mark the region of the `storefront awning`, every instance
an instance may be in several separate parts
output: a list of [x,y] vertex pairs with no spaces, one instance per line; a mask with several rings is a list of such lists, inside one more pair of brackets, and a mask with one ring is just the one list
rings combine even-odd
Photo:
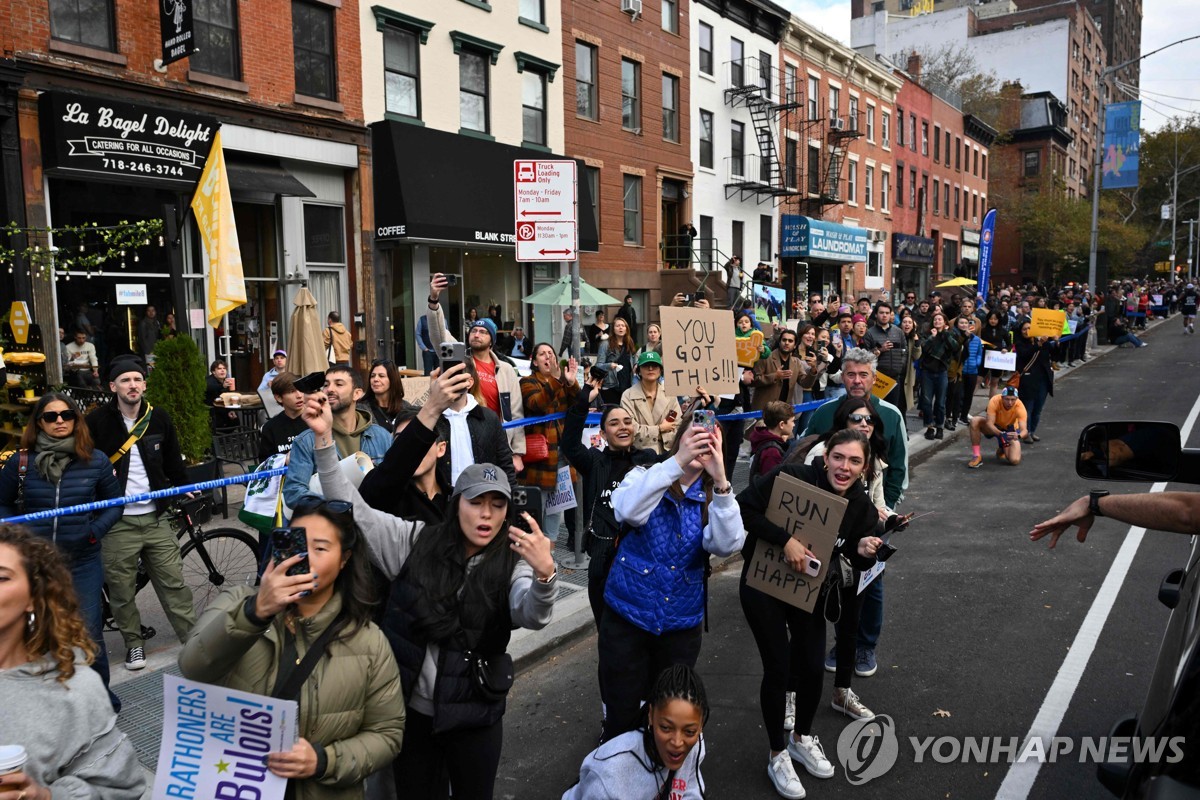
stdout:
[[[556,155],[394,121],[384,121],[371,124],[376,240],[424,239],[471,243],[513,244],[515,240],[513,162],[519,160],[563,159]],[[597,252],[598,238],[583,162],[578,161],[578,238],[580,251]]]
[[936,249],[936,242],[930,238],[907,234],[893,233],[893,260],[913,264],[933,265],[935,259]]
[[868,245],[868,233],[866,229],[811,218],[802,215],[784,214],[781,221],[781,257],[822,259],[845,263],[866,262]]
[[227,174],[233,200],[271,203],[279,196],[312,197],[317,196],[310,190],[276,159],[257,157],[247,157],[231,151],[225,154]]

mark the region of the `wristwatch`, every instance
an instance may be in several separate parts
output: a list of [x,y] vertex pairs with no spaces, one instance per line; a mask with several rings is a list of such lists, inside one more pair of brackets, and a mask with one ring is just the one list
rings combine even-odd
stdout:
[[1106,490],[1092,490],[1089,494],[1089,513],[1097,517],[1101,517],[1105,516],[1100,508],[1099,503],[1102,498],[1107,496],[1111,493]]

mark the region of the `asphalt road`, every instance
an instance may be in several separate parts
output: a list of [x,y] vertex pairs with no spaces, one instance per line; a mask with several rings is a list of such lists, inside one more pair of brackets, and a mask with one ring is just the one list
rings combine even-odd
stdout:
[[[879,649],[879,673],[854,685],[868,707],[893,718],[901,747],[894,768],[864,787],[851,787],[842,770],[824,782],[800,773],[809,797],[887,796],[897,798],[994,798],[1010,766],[1006,763],[915,763],[911,737],[1026,737],[1127,532],[1129,526],[1099,519],[1086,544],[1064,539],[1055,551],[1027,539],[1028,529],[1089,490],[1073,469],[1075,443],[1082,425],[1097,420],[1160,419],[1182,424],[1197,397],[1200,340],[1180,335],[1176,318],[1149,334],[1150,348],[1116,351],[1060,379],[1043,415],[1040,443],[1027,447],[1020,467],[1001,465],[986,447],[983,469],[966,470],[969,451],[964,435],[912,467],[905,510],[938,511],[895,540],[901,551],[888,564],[885,626]],[[594,633],[526,669],[516,680],[505,721],[505,742],[497,797],[554,798],[575,781],[582,758],[596,744],[601,712],[595,677],[596,643]],[[1161,577],[1186,561],[1189,537],[1151,532],[1144,538],[1057,731],[1066,737],[1105,736],[1116,718],[1139,708],[1148,685],[1168,611],[1156,599]],[[711,580],[710,626],[697,667],[705,679],[713,712],[705,734],[709,753],[703,771],[711,798],[776,798],[765,772],[768,748],[756,699],[762,666],[737,600],[738,560]],[[1070,759],[1041,767],[1029,798],[1107,797],[1096,780],[1094,765]],[[823,705],[814,725],[832,760],[838,736],[849,722],[828,707],[833,675],[826,675]],[[1114,493],[1147,491],[1147,484],[1109,484]]]

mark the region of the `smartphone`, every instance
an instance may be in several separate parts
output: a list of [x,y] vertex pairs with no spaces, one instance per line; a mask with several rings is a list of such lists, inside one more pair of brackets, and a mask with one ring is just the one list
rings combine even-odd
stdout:
[[709,409],[702,409],[693,411],[693,426],[703,428],[710,433],[714,432],[717,424],[715,411]]
[[523,514],[528,513],[537,523],[539,527],[543,524],[543,500],[541,490],[536,487],[517,486],[513,491],[513,503],[514,525],[522,530],[532,533],[531,527],[524,518]]
[[[271,538],[273,552],[272,557],[276,565],[295,555],[307,552],[308,548],[305,527],[282,527],[272,529]],[[307,557],[288,569],[286,574],[291,576],[310,572],[309,561]]]
[[694,303],[698,295],[694,293],[684,293],[683,298],[685,305],[690,305]]
[[667,422],[674,422],[678,415],[676,410],[672,409],[665,418]]
[[460,342],[453,342],[440,344],[440,365],[442,374],[452,367],[464,363],[467,357],[467,349],[466,345]]
[[803,570],[803,573],[812,577],[818,577],[822,564],[820,560],[811,557],[806,560]]
[[453,286],[458,285],[459,281],[459,274],[444,274],[444,278],[446,279],[446,286]]

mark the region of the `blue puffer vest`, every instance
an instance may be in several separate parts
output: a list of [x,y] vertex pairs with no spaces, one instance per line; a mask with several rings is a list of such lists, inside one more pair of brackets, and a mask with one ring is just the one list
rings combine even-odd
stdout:
[[[29,453],[24,488],[24,512],[17,508],[20,453],[15,453],[6,462],[0,476],[0,517],[66,507],[121,496],[120,486],[113,473],[113,466],[102,452],[95,450],[89,463],[74,458],[66,468],[58,485],[51,484],[36,470],[34,453]],[[98,546],[99,541],[122,516],[121,506],[102,510],[25,523],[37,535],[53,542],[64,552],[76,555]]]
[[706,497],[701,481],[697,480],[689,488],[683,500],[666,491],[644,526],[624,535],[606,583],[604,597],[606,604],[629,622],[653,634],[692,628],[702,623],[704,612],[704,575],[708,557],[702,546],[702,510]]

